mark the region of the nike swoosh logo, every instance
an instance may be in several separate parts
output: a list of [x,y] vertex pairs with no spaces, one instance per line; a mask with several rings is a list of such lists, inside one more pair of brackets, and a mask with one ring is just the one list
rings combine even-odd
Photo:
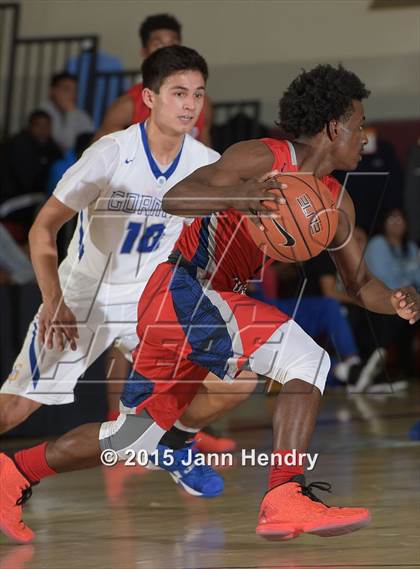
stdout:
[[282,234],[286,241],[283,246],[293,246],[297,243],[296,242],[293,236],[289,234],[275,218],[271,219],[275,225],[280,232]]
[[134,161],[134,159],[125,159],[125,163],[128,164]]

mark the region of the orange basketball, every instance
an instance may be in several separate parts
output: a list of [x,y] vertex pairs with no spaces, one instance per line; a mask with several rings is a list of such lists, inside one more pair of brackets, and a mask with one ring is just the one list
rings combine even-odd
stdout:
[[[285,199],[285,204],[277,204],[273,202],[264,202],[277,214],[271,217],[266,215],[248,217],[248,229],[256,245],[269,256],[277,260],[285,262],[302,262],[318,255],[330,244],[336,232],[338,221],[338,214],[332,194],[328,187],[311,174],[290,173],[279,176],[278,180],[282,183],[287,184],[287,188],[283,190],[270,190]],[[262,225],[264,229],[260,229],[258,225]]]

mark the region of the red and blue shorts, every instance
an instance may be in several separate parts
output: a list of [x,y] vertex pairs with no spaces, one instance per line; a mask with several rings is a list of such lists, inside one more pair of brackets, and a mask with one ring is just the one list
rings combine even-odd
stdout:
[[[198,269],[190,264],[177,265],[167,262],[158,266],[147,285],[138,305],[138,328],[139,344],[133,354],[133,372],[126,382],[121,401],[125,412],[139,412],[145,408],[160,426],[168,430],[183,413],[194,397],[201,383],[210,372],[225,381],[232,382],[242,369],[250,369],[254,372],[282,382],[298,377],[317,385],[316,375],[324,372],[322,363],[324,351],[284,313],[272,306],[240,293],[217,289],[210,280],[200,278]],[[308,364],[308,353],[312,362],[308,369],[302,369],[303,360]]]

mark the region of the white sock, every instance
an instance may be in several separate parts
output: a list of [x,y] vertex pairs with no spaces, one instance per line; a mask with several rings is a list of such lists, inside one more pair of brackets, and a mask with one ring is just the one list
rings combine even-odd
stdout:
[[174,427],[175,427],[183,431],[191,433],[196,433],[200,431],[201,430],[197,428],[193,428],[185,426],[182,422],[178,420],[174,423]]

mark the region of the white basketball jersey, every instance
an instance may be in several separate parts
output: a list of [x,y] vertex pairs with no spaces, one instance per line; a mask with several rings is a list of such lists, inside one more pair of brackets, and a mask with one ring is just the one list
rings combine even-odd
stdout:
[[64,204],[79,212],[77,226],[68,249],[68,254],[59,269],[60,279],[64,294],[83,296],[83,289],[89,290],[100,285],[108,289],[108,295],[129,301],[131,296],[135,297],[140,284],[146,282],[158,264],[165,261],[172,250],[185,222],[183,218],[167,214],[161,210],[162,198],[169,189],[198,168],[216,161],[220,155],[188,135],[184,137],[183,146],[172,164],[162,172],[152,155],[148,145],[145,127],[143,123],[133,125],[126,129],[103,137],[87,149],[79,161],[67,171],[57,186],[53,195]]

